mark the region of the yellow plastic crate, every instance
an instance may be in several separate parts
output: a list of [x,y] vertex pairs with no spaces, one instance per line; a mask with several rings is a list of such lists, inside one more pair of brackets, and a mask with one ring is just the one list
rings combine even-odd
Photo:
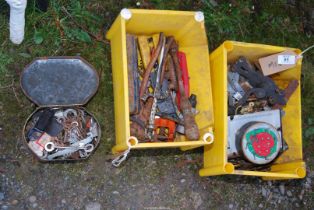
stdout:
[[[215,142],[211,145],[205,146],[204,153],[204,168],[199,171],[200,176],[211,176],[216,175],[231,174],[255,176],[260,176],[264,179],[286,179],[303,178],[306,174],[305,163],[303,162],[302,147],[301,107],[301,96],[300,85],[291,97],[284,109],[285,114],[282,120],[282,128],[284,138],[288,145],[289,149],[282,154],[274,163],[271,167],[270,171],[265,172],[261,171],[236,170],[233,164],[227,161],[227,137],[228,127],[227,118],[228,114],[227,109],[228,100],[227,93],[227,64],[235,62],[240,56],[245,56],[251,61],[255,61],[261,57],[281,52],[287,49],[290,49],[298,53],[302,52],[298,49],[294,49],[267,45],[229,41],[225,41],[223,44],[210,54],[210,62],[212,87],[213,91],[214,112],[215,122],[214,126]],[[297,79],[300,84],[301,66],[301,60],[298,60],[296,67],[282,72],[272,77],[279,87],[284,88],[290,80]]]
[[[201,12],[168,11],[162,10],[153,10],[123,9],[107,33],[106,38],[110,40],[111,46],[111,53],[113,80],[114,94],[115,124],[116,144],[111,151],[115,153],[123,151],[130,145],[132,149],[149,148],[180,147],[184,150],[212,143],[210,139],[205,137],[211,134],[213,123],[213,112],[211,82],[208,47],[203,16]],[[141,35],[151,35],[160,32],[164,32],[166,36],[173,35],[178,42],[179,46],[179,50],[186,53],[188,67],[190,79],[190,92],[197,95],[197,109],[199,113],[196,117],[196,121],[199,127],[201,136],[199,140],[195,141],[189,141],[183,136],[179,137],[173,142],[139,143],[130,135],[129,112],[127,64],[126,33]]]

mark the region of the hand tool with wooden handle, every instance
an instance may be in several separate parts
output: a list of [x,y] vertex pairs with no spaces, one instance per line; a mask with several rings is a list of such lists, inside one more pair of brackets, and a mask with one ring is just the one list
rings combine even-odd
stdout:
[[170,55],[168,55],[170,47],[171,47],[174,40],[174,37],[171,36],[166,38],[166,43],[164,51],[164,59],[161,69],[160,84],[163,84],[163,82],[165,74],[166,68],[168,64],[167,65],[168,57]]
[[184,124],[186,137],[190,140],[198,140],[200,137],[199,130],[197,124],[196,124],[194,116],[192,112],[192,107],[185,92],[184,85],[182,79],[182,73],[177,55],[178,50],[178,46],[174,41],[170,50],[170,53],[173,60],[176,72],[178,84],[179,91],[181,96],[180,103],[180,108],[183,114],[184,118]]
[[168,78],[167,78],[169,81],[169,89],[171,90],[175,90],[173,91],[177,92],[177,87],[178,89],[176,74],[174,64],[172,59],[170,55],[168,55],[167,62],[167,68],[168,72],[167,70],[168,76],[167,74]]

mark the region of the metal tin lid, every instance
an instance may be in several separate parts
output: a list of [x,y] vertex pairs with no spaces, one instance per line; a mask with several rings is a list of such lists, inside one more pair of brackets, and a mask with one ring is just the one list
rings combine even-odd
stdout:
[[99,78],[97,73],[93,67],[90,64],[80,57],[49,57],[45,58],[37,58],[25,68],[21,75],[21,79],[20,81],[22,89],[26,96],[35,103],[40,106],[57,106],[80,105],[85,105],[97,91],[99,83]]
[[247,160],[255,164],[265,164],[269,163],[275,159],[279,153],[282,147],[282,141],[281,136],[275,127],[268,123],[262,122],[257,122],[253,123],[250,123],[249,126],[244,126],[245,128],[242,138],[241,145],[243,154]]

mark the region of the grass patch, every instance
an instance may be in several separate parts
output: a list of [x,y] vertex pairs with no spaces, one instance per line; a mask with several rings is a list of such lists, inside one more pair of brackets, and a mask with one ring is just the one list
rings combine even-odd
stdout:
[[[123,7],[134,8],[161,9],[204,11],[205,21],[209,43],[209,51],[213,50],[225,40],[231,40],[297,47],[303,49],[312,44],[313,36],[306,34],[302,25],[307,6],[311,1],[304,1],[291,6],[282,0],[275,2],[275,6],[263,1],[246,1],[242,0],[236,1],[189,0],[167,1],[163,0],[141,1],[121,1],[110,0],[106,1],[94,0],[90,1],[84,0],[61,0],[51,1],[47,12],[42,12],[35,8],[35,0],[29,0],[26,14],[26,25],[25,38],[22,44],[17,46],[9,42],[8,17],[9,11],[7,6],[2,3],[0,5],[3,9],[0,13],[0,43],[1,47],[0,54],[0,78],[1,86],[12,80],[5,81],[7,75],[13,75],[16,87],[19,87],[19,75],[23,68],[36,57],[47,56],[68,56],[79,55],[83,57],[93,65],[99,73],[101,82],[97,95],[88,103],[87,107],[99,120],[102,127],[104,140],[101,147],[107,152],[113,144],[114,136],[113,94],[111,67],[110,46],[104,39],[105,34],[120,11]],[[312,86],[314,80],[313,65],[313,51],[306,54],[303,61],[303,81],[302,90],[304,141],[306,145],[314,137],[313,123],[314,119],[313,98],[314,90]],[[12,94],[3,94],[1,98],[4,106],[12,106],[8,103],[18,103],[12,99]],[[18,97],[22,98],[23,104],[29,106],[30,104],[23,95],[22,90],[17,90]],[[301,4],[300,8],[297,4]]]

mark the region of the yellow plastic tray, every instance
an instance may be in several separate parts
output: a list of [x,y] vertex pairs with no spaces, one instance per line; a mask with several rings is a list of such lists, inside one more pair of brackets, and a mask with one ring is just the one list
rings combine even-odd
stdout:
[[[213,108],[211,84],[211,80],[207,39],[204,24],[203,14],[199,12],[169,11],[161,10],[151,10],[123,9],[111,27],[106,36],[110,40],[111,46],[111,53],[113,80],[114,94],[115,124],[116,144],[112,150],[113,154],[127,149],[129,144],[132,149],[153,148],[180,147],[184,150],[209,144],[213,141],[206,137],[204,141],[204,136],[211,134],[213,123]],[[137,143],[136,139],[130,137],[128,86],[127,66],[126,33],[141,35],[151,35],[160,32],[164,32],[166,36],[173,35],[178,42],[179,46],[179,50],[186,53],[187,60],[190,79],[190,92],[197,95],[197,109],[199,113],[196,117],[196,121],[199,127],[201,136],[199,140],[195,141],[189,141],[183,136],[178,136],[174,142],[142,143]]]
[[[289,149],[282,154],[274,163],[271,167],[270,171],[266,172],[260,171],[236,170],[233,164],[228,162],[227,157],[227,131],[228,133],[227,123],[227,64],[235,62],[240,56],[245,56],[254,63],[258,58],[280,52],[290,49],[298,53],[302,52],[298,49],[293,49],[289,48],[258,44],[246,43],[230,41],[225,41],[223,44],[210,54],[210,62],[212,87],[213,91],[214,112],[215,122],[214,126],[215,142],[211,145],[205,146],[204,153],[204,168],[199,171],[200,176],[209,176],[227,174],[231,174],[255,176],[260,176],[264,179],[286,179],[303,178],[306,174],[305,163],[303,162],[302,147],[301,107],[301,98],[300,85],[291,97],[284,109],[285,113],[282,122],[283,136],[288,145]],[[296,67],[282,72],[272,77],[279,86],[283,88],[287,85],[290,80],[297,79],[300,84],[301,66],[301,60],[298,60]]]

